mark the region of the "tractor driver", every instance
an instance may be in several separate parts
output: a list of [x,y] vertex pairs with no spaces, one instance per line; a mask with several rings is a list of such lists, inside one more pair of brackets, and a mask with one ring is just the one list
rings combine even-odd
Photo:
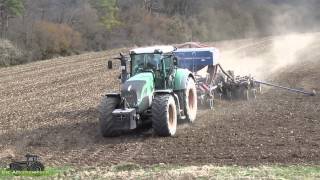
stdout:
[[161,55],[147,54],[140,54],[132,56],[133,68],[133,74],[135,74],[144,70],[151,70],[155,72],[156,72],[159,70],[160,66],[160,61]]

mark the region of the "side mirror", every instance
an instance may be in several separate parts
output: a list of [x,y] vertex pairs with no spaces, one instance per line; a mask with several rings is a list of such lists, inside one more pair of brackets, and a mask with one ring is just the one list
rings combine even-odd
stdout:
[[113,69],[113,63],[110,59],[107,64],[109,70]]
[[173,59],[173,63],[176,67],[178,64],[178,59],[179,58],[175,57]]

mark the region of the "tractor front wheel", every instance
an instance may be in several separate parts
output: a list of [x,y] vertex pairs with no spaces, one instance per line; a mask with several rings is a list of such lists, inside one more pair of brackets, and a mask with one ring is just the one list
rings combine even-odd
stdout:
[[100,115],[99,119],[100,125],[100,130],[103,136],[106,137],[112,137],[119,136],[121,132],[118,132],[120,131],[114,129],[114,123],[115,123],[113,119],[112,113],[117,107],[120,103],[120,98],[116,97],[109,97],[105,96],[102,101],[100,107]]
[[176,132],[177,126],[177,113],[175,101],[172,95],[159,95],[154,98],[152,105],[152,126],[154,130],[157,135],[165,137],[170,136],[174,136]]
[[186,118],[186,121],[190,123],[194,122],[196,118],[197,110],[197,92],[195,82],[193,78],[189,77],[187,84],[187,87],[185,91],[183,101],[184,99],[184,110]]

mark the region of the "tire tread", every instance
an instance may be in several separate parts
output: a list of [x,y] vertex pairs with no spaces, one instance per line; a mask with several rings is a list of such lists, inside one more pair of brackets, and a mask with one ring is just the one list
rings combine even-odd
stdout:
[[160,136],[171,136],[170,131],[168,127],[169,126],[167,120],[167,114],[168,112],[167,105],[169,101],[170,95],[159,95],[161,96],[157,96],[153,99],[152,108],[152,126],[156,134]]

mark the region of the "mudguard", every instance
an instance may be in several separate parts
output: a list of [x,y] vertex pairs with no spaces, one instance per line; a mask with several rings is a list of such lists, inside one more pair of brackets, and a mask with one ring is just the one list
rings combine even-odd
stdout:
[[179,90],[183,90],[186,89],[187,85],[188,78],[190,77],[194,79],[195,79],[192,73],[187,69],[179,69],[179,67],[176,71],[174,82],[174,89],[175,91]]

